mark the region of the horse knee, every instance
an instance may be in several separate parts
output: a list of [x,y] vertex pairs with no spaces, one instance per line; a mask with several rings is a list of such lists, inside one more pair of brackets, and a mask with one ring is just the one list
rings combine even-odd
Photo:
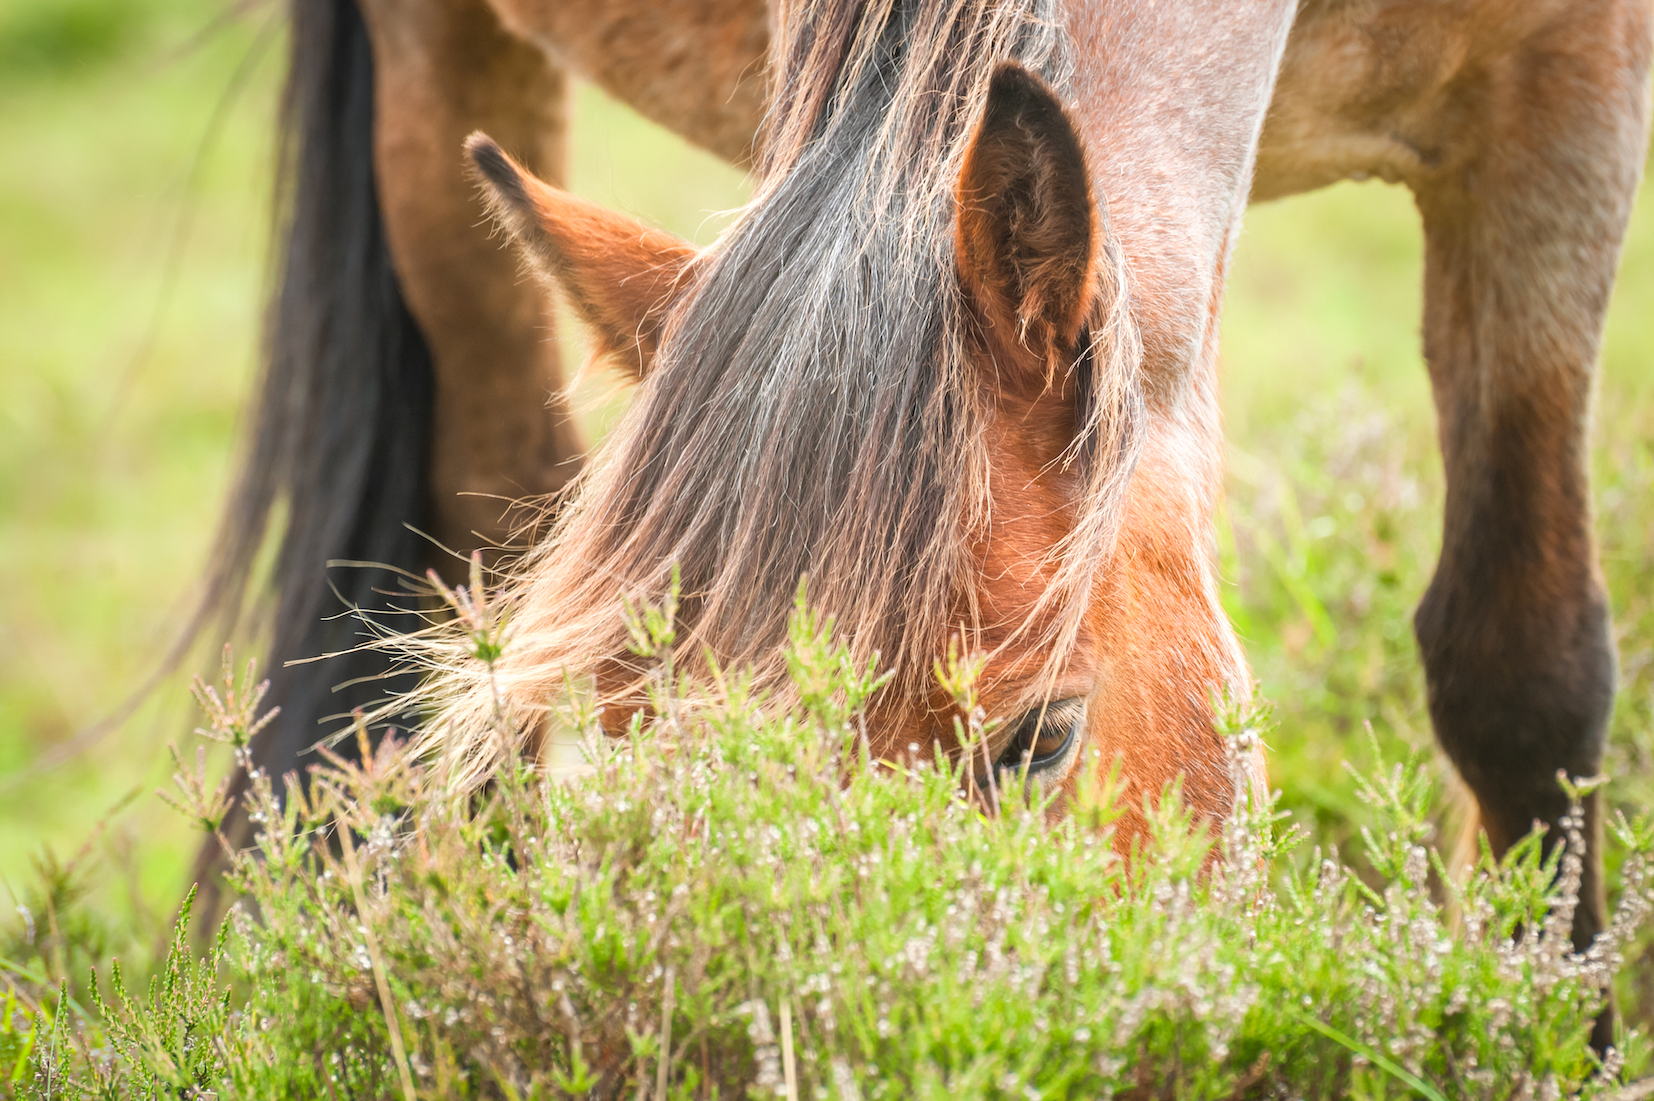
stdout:
[[1594,580],[1571,600],[1545,600],[1540,593],[1505,596],[1439,573],[1417,609],[1414,625],[1426,674],[1429,709],[1437,738],[1475,796],[1495,850],[1500,851],[1529,831],[1535,819],[1553,825],[1566,809],[1567,801],[1555,778],[1559,770],[1573,776],[1593,775],[1600,767],[1617,674],[1606,597]]

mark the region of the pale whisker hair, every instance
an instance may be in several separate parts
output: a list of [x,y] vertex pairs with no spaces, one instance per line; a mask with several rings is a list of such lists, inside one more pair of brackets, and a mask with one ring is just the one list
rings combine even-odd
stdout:
[[[991,412],[977,379],[984,367],[955,262],[956,181],[996,61],[1016,60],[1062,91],[1068,76],[1067,44],[1054,0],[810,0],[781,6],[772,53],[773,102],[760,151],[756,195],[735,224],[693,264],[647,377],[544,540],[513,567],[498,597],[511,617],[507,647],[490,675],[473,662],[447,660],[428,688],[431,737],[461,784],[486,778],[501,752],[493,705],[497,690],[519,732],[538,731],[567,674],[593,677],[604,700],[634,701],[643,670],[628,657],[622,606],[661,602],[674,564],[682,576],[680,668],[695,672],[709,651],[723,666],[753,666],[762,685],[782,687],[784,627],[801,574],[809,574],[809,601],[836,619],[838,634],[863,661],[875,653],[896,674],[889,691],[930,697],[934,663],[950,636],[980,624],[971,544],[992,514],[984,434]],[[1080,431],[1064,461],[1082,472],[1084,492],[1071,533],[1052,549],[1055,579],[1013,645],[1043,651],[1047,683],[1072,648],[1098,567],[1109,557],[1138,443],[1140,346],[1131,318],[1122,259],[1104,226],[1098,300],[1072,371]]]

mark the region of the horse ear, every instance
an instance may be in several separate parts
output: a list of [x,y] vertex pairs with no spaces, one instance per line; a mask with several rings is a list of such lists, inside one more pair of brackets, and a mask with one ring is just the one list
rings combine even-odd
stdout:
[[657,349],[663,318],[697,250],[677,237],[577,197],[540,180],[513,161],[489,136],[477,131],[466,140],[466,150],[486,190],[493,215],[515,238],[536,275],[548,284],[562,290],[597,337],[601,351],[624,365],[635,365],[640,378],[647,371]]
[[957,189],[957,260],[962,282],[987,327],[1007,330],[1010,340],[1045,358],[1073,347],[1096,292],[1093,270],[1098,220],[1079,134],[1053,91],[1040,78],[1016,63],[1001,63],[993,73],[984,113],[966,153]]

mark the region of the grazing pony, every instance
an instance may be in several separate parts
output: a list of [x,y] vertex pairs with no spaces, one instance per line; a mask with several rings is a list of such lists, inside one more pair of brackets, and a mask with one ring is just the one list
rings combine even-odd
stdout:
[[[1237,797],[1211,713],[1216,692],[1247,693],[1245,662],[1216,596],[1211,525],[1221,477],[1215,353],[1224,273],[1246,202],[1365,173],[1407,183],[1417,195],[1427,236],[1425,337],[1449,482],[1442,559],[1416,619],[1437,736],[1469,785],[1496,853],[1567,809],[1556,775],[1597,772],[1616,674],[1607,605],[1594,555],[1585,464],[1589,397],[1603,315],[1647,139],[1650,11],[1633,0],[1534,3],[1220,0],[825,0],[780,6],[773,15],[772,106],[759,150],[757,195],[736,225],[704,253],[536,181],[484,136],[468,144],[496,211],[535,269],[561,285],[602,343],[644,375],[631,410],[504,593],[515,636],[493,678],[446,674],[432,731],[460,776],[476,778],[495,764],[494,692],[532,732],[567,670],[590,671],[605,699],[636,706],[640,670],[626,657],[622,602],[662,600],[673,565],[681,571],[686,652],[754,666],[762,683],[779,684],[784,617],[801,572],[860,660],[877,653],[896,676],[876,703],[877,750],[948,739],[950,708],[929,676],[933,661],[960,632],[987,656],[982,699],[1006,718],[991,754],[1051,787],[1071,787],[1078,770],[1122,762],[1132,802],[1177,777],[1194,812],[1219,820]],[[1597,796],[1585,805],[1592,847],[1573,937],[1583,947],[1603,926]]]
[[[1646,0],[999,0],[823,0],[766,10],[755,0],[360,0],[295,0],[293,224],[259,437],[230,538],[230,591],[275,498],[287,498],[278,656],[330,649],[321,569],[329,556],[416,565],[417,547],[371,550],[419,519],[455,547],[501,531],[498,508],[459,489],[523,495],[566,484],[579,443],[541,397],[557,389],[543,302],[479,230],[456,149],[478,127],[556,182],[566,65],[727,158],[746,159],[767,83],[773,106],[756,156],[760,190],[740,223],[704,254],[540,184],[484,142],[472,146],[498,211],[620,360],[645,374],[634,407],[506,593],[519,618],[499,683],[530,716],[559,682],[560,665],[592,670],[606,694],[625,699],[635,679],[617,628],[620,599],[657,599],[677,562],[691,638],[773,677],[782,619],[799,572],[860,654],[878,651],[898,675],[877,703],[889,746],[935,737],[947,712],[925,672],[960,627],[988,654],[987,706],[1010,719],[997,748],[1059,786],[1076,766],[1075,740],[1124,759],[1142,791],[1178,771],[1197,810],[1221,817],[1233,796],[1212,730],[1213,689],[1246,690],[1245,665],[1214,595],[1211,518],[1220,483],[1215,334],[1225,269],[1245,204],[1364,175],[1404,183],[1416,194],[1426,237],[1424,336],[1448,481],[1442,556],[1416,619],[1436,735],[1468,784],[1495,852],[1566,809],[1554,776],[1597,772],[1616,674],[1607,604],[1595,558],[1586,469],[1590,393],[1606,303],[1646,149],[1651,26]],[[478,685],[447,679],[441,729],[456,768],[487,768]],[[1573,936],[1584,945],[1604,921],[1599,855],[1592,850]],[[317,707],[301,715],[262,758],[279,764],[312,738]],[[1585,804],[1593,845],[1600,826],[1594,795]]]

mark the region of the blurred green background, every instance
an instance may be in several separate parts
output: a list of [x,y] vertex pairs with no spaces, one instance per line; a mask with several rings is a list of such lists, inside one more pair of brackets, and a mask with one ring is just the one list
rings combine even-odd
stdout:
[[[165,744],[185,741],[191,717],[185,673],[167,677],[118,728],[104,724],[149,678],[190,608],[237,451],[269,275],[273,116],[284,50],[278,4],[208,0],[4,0],[0,19],[0,577],[0,910],[26,895],[42,853],[79,860],[95,911],[116,941],[151,941],[174,909],[196,839],[153,794],[171,772]],[[1233,266],[1224,323],[1224,383],[1231,476],[1221,530],[1227,601],[1278,721],[1270,768],[1289,805],[1317,841],[1349,841],[1363,817],[1342,761],[1371,762],[1366,723],[1389,754],[1413,747],[1451,783],[1430,745],[1408,616],[1428,576],[1439,535],[1440,473],[1427,383],[1418,348],[1421,246],[1417,217],[1406,191],[1368,182],[1254,208]],[[1651,721],[1654,549],[1654,402],[1654,209],[1639,205],[1609,323],[1597,428],[1599,527],[1620,630],[1624,685],[1614,733],[1612,798],[1626,809],[1647,807],[1654,785]],[[745,194],[740,175],[585,87],[578,94],[570,161],[574,190],[704,242]],[[1634,1014],[1654,1004],[1646,959],[1626,981]],[[610,404],[595,384],[580,414],[595,428]],[[187,667],[212,671],[217,655],[203,651]],[[1443,841],[1452,828],[1452,798],[1443,795]]]

